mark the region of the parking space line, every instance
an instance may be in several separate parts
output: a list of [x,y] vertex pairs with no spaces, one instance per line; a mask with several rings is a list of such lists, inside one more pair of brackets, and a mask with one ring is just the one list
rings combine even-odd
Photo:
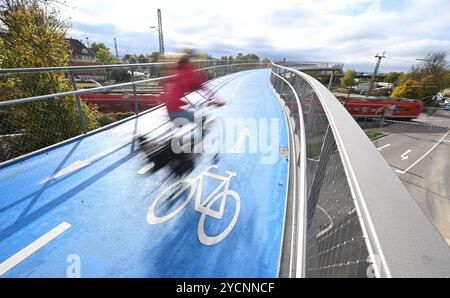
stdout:
[[1,276],[34,253],[61,234],[72,226],[66,222],[62,222],[62,223],[33,242],[9,258],[0,264],[0,276]]
[[381,147],[377,148],[378,151],[380,151],[390,146],[391,146],[391,144],[387,144]]
[[405,170],[401,171],[399,170],[395,170],[397,173],[404,174],[407,172],[417,164],[424,158],[429,154],[449,135],[450,131],[450,129],[436,144],[421,157],[415,162],[411,165]]

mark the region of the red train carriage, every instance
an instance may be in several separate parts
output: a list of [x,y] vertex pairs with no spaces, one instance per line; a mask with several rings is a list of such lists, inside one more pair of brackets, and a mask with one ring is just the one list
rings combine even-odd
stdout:
[[377,117],[385,115],[389,118],[401,119],[408,120],[417,118],[423,110],[423,102],[419,100],[400,98],[375,98],[353,97],[349,99],[345,96],[337,96],[338,100],[346,107],[350,114],[356,118],[365,117]]

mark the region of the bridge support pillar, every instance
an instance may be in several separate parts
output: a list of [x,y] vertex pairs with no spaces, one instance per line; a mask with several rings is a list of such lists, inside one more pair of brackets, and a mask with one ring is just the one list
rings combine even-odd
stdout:
[[329,91],[330,90],[332,86],[332,84],[334,80],[334,71],[332,71],[330,79],[328,86]]

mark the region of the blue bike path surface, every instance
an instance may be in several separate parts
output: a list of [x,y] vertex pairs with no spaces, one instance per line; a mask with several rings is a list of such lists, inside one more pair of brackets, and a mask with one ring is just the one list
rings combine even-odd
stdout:
[[[71,275],[85,277],[278,277],[284,223],[288,174],[288,159],[277,150],[276,161],[269,163],[261,162],[263,153],[249,153],[246,142],[238,153],[222,153],[216,161],[206,154],[199,159],[194,170],[188,177],[194,179],[212,165],[219,167],[210,171],[227,178],[230,171],[237,175],[230,178],[229,190],[237,193],[240,200],[240,209],[235,225],[223,240],[213,245],[202,244],[199,239],[198,228],[201,212],[195,211],[195,195],[176,216],[161,224],[149,224],[146,219],[149,207],[170,183],[164,181],[166,172],[162,170],[152,174],[139,173],[148,163],[132,137],[138,134],[148,132],[167,120],[166,110],[162,108],[101,132],[87,136],[26,158],[0,168],[0,277],[66,277]],[[277,119],[279,125],[276,148],[288,148],[288,134],[285,117],[281,107],[270,86],[268,69],[237,73],[214,80],[209,87],[218,87],[216,97],[226,100],[227,105],[215,111],[217,118],[230,118]],[[235,214],[237,203],[228,194],[222,219],[206,216],[204,230],[207,235],[215,236],[227,227]],[[217,180],[205,178],[201,194],[206,198],[217,186]],[[162,209],[176,207],[181,200],[174,199],[161,205]],[[221,199],[211,207],[218,210]],[[197,94],[192,94],[191,99],[200,98]]]

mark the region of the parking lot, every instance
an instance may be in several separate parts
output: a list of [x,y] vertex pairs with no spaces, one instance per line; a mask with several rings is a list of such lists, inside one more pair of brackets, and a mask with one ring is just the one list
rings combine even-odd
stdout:
[[374,140],[374,144],[399,177],[419,205],[450,245],[450,119],[450,112],[441,110],[431,116],[423,115],[413,122],[394,122],[382,128],[370,129],[384,133],[384,137]]

